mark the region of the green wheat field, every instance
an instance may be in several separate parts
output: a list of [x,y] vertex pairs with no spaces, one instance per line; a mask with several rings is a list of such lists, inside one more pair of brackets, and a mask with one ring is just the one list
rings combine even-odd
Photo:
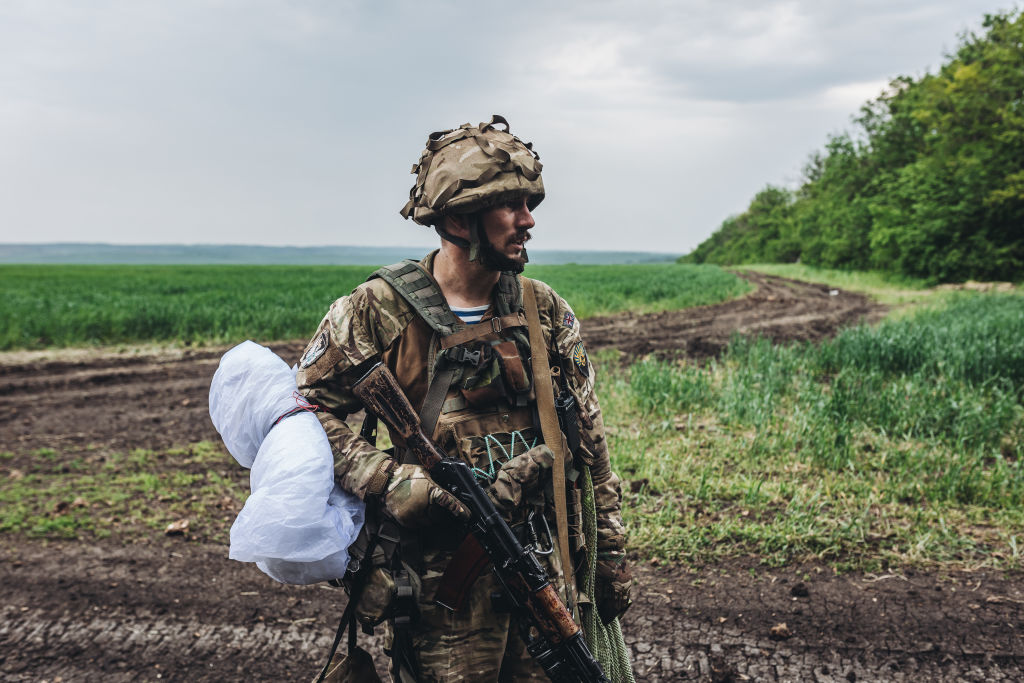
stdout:
[[[0,265],[0,320],[4,321],[0,336],[0,350],[158,342],[225,344],[250,339],[265,341],[310,337],[332,302],[353,289],[376,269],[372,266],[168,266]],[[581,318],[627,310],[650,312],[714,303],[748,292],[748,284],[714,266],[656,265],[601,265],[537,266],[528,268],[526,275],[546,281],[569,300]]]

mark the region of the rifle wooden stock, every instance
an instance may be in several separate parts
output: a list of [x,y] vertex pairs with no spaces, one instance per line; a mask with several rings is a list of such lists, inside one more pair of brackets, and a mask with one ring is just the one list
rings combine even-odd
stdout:
[[609,682],[600,665],[587,646],[582,631],[558,596],[531,547],[523,547],[475,478],[467,464],[449,457],[433,443],[422,430],[418,416],[392,374],[384,364],[378,362],[352,388],[366,409],[373,412],[406,441],[406,446],[429,472],[434,482],[452,494],[470,510],[472,517],[468,528],[491,559],[495,575],[504,588],[514,609],[530,623],[521,626],[521,634],[529,652],[536,659],[550,679],[558,683]]

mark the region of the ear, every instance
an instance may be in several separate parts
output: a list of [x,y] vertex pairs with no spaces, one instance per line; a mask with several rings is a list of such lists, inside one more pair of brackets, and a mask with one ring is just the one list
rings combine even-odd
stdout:
[[469,240],[470,234],[468,216],[464,214],[450,214],[444,216],[444,229],[449,233],[457,237]]

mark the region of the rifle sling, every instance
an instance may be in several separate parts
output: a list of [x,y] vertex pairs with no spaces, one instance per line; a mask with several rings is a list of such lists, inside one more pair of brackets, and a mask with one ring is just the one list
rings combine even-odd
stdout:
[[522,278],[524,304],[528,325],[534,386],[543,439],[555,456],[555,463],[552,468],[558,542],[563,574],[566,586],[570,586],[573,569],[569,552],[567,503],[566,496],[566,468],[567,458],[556,411],[547,348],[544,342],[539,316],[534,284],[530,278]]
[[421,425],[425,434],[432,438],[439,417],[448,392],[459,370],[457,366],[449,365],[435,372],[430,382],[420,413]]

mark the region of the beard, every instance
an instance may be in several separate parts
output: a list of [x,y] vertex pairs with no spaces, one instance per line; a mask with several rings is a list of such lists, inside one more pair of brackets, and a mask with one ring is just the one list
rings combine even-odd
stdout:
[[[497,250],[489,240],[484,229],[479,229],[480,241],[480,264],[488,270],[518,274],[523,272],[528,259],[527,251],[524,244],[519,258],[508,257]],[[532,237],[525,231],[525,241],[529,241]]]

